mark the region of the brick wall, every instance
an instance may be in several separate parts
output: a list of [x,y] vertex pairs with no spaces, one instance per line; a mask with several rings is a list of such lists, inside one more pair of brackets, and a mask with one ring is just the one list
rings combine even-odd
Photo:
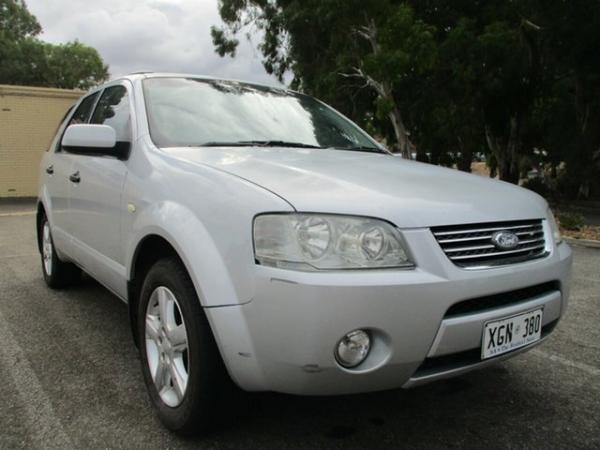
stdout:
[[37,197],[37,189],[39,165],[42,154],[48,148],[59,122],[67,110],[84,93],[80,91],[18,86],[0,85],[0,197]]

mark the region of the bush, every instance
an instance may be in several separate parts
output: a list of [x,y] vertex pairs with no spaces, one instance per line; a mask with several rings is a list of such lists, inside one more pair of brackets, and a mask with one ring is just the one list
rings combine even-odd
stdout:
[[585,223],[584,218],[581,214],[575,213],[558,213],[557,218],[559,223],[562,228],[569,230],[579,231],[584,227]]

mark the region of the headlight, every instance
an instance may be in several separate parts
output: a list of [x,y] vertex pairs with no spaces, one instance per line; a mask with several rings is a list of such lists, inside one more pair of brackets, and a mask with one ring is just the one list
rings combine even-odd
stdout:
[[277,267],[293,268],[299,270],[321,270],[375,268],[413,267],[406,253],[400,234],[394,226],[382,220],[362,217],[299,213],[297,214],[268,214],[257,216],[254,222],[254,236],[255,258],[260,264]]
[[547,214],[550,227],[552,234],[554,240],[557,245],[561,243],[562,242],[562,238],[558,224],[551,210],[548,208]]

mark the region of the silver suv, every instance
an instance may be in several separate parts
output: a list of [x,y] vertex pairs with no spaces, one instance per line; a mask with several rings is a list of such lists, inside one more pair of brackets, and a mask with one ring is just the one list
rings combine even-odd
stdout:
[[42,162],[37,223],[44,278],[51,288],[62,288],[77,280],[82,268],[128,304],[131,324],[150,398],[166,427],[186,434],[208,428],[232,385],[251,392],[268,390],[298,394],[344,394],[413,386],[483,367],[532,348],[547,338],[566,309],[572,253],[562,239],[546,202],[534,193],[509,184],[396,157],[343,116],[314,98],[284,89],[188,75],[140,74],[122,78],[91,91],[67,114]]

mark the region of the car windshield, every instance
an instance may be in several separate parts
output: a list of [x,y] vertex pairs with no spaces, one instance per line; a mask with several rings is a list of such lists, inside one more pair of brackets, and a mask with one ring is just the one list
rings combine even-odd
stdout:
[[331,148],[382,152],[366,134],[335,111],[311,97],[279,89],[231,81],[184,78],[150,78],[143,81],[145,99],[151,136],[155,144],[160,147],[203,146],[266,146]]

